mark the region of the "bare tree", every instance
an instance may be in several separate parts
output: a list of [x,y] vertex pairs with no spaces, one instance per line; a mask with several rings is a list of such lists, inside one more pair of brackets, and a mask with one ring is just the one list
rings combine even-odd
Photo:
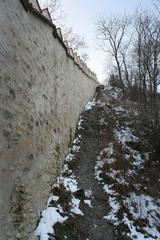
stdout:
[[160,0],[155,0],[156,11],[153,12],[142,9],[136,12],[134,20],[131,29],[134,32],[132,41],[127,39],[130,36],[128,19],[124,17],[110,17],[112,18],[99,17],[96,23],[97,33],[97,39],[98,39],[100,48],[106,53],[110,53],[116,63],[116,68],[111,72],[109,80],[112,85],[119,87],[119,82],[124,86],[125,84],[125,93],[129,93],[129,96],[135,101],[139,101],[138,107],[140,119],[144,125],[149,129],[151,133],[149,137],[154,150],[152,154],[153,159],[156,159],[155,152],[159,158],[159,147],[160,137],[160,122],[159,118],[160,114],[160,106],[159,102],[160,96],[159,90],[160,82],[160,10]]
[[153,0],[153,4],[155,7],[155,8],[159,15],[160,15],[160,0]]
[[88,58],[87,49],[88,48],[85,40],[84,37],[79,34],[75,33],[72,27],[68,27],[66,24],[66,17],[64,12],[62,9],[61,3],[60,0],[40,0],[41,6],[44,8],[48,7],[49,11],[51,15],[52,20],[57,26],[61,28],[63,37],[64,40],[68,42],[69,46],[80,55],[81,59],[86,62]]
[[136,19],[136,26],[137,38],[135,42],[135,50],[137,57],[137,64],[139,71],[139,79],[141,79],[143,84],[142,88],[146,95],[146,89],[148,85],[150,89],[150,92],[154,91],[154,95],[158,94],[157,93],[157,85],[159,84],[158,77],[159,73],[158,68],[158,60],[160,52],[160,20],[152,16],[148,15],[145,13],[141,13]]
[[57,25],[58,25],[65,19],[65,15],[63,10],[62,9],[60,2],[60,0],[39,0],[40,4],[42,8],[48,8],[51,15],[52,21]]
[[149,13],[143,10],[142,10],[136,15],[135,26],[136,32],[135,36],[134,47],[134,57],[133,61],[135,61],[137,68],[135,73],[137,80],[138,85],[140,89],[141,95],[143,98],[141,96],[140,100],[144,99],[144,105],[146,112],[145,111],[146,116],[148,115],[152,116],[153,124],[155,129],[159,127],[158,99],[157,101],[158,93],[158,86],[160,83],[160,78],[159,65],[158,65],[160,58],[160,19],[156,16]]
[[116,17],[112,17],[108,18],[103,16],[100,16],[97,20],[96,22],[97,38],[100,46],[103,51],[112,55],[116,63],[118,71],[119,80],[121,84],[123,90],[124,92],[124,85],[122,77],[122,75],[121,60],[120,51],[122,47],[124,38],[127,31],[129,25],[129,21],[128,17],[124,16]]
[[158,125],[158,115],[157,96],[157,86],[160,84],[159,79],[159,71],[158,64],[160,52],[160,21],[157,21],[157,19],[154,19],[151,24],[151,28],[149,30],[149,34],[150,44],[149,46],[151,50],[150,51],[151,54],[149,55],[151,56],[149,60],[148,70],[150,81],[153,86],[153,106],[155,117],[155,125]]
[[122,61],[121,65],[122,67],[122,72],[124,73],[125,85],[127,85],[127,88],[130,90],[132,86],[133,76],[132,68],[133,70],[132,65],[130,59],[131,59],[130,55],[131,55],[130,51],[129,47],[130,48],[132,41],[132,34],[130,38],[127,43],[123,45],[123,49],[120,50],[120,54]]
[[150,49],[148,48],[146,39],[147,37],[147,32],[146,25],[148,24],[148,20],[146,16],[142,16],[145,14],[143,13],[139,13],[136,17],[135,21],[136,39],[135,37],[134,47],[135,59],[137,66],[137,70],[139,81],[139,86],[140,90],[143,94],[143,95],[145,102],[146,102],[147,80],[147,68],[149,59]]
[[84,38],[84,37],[74,32],[73,28],[71,27],[61,26],[63,34],[63,38],[68,42],[69,46],[71,46],[73,50],[74,51],[75,51],[80,55],[84,62],[86,62],[88,58],[87,49],[88,47]]

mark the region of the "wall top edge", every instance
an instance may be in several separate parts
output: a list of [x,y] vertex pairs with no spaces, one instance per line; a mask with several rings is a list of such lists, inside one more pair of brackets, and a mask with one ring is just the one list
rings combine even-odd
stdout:
[[[56,27],[51,18],[50,12],[49,12],[48,8],[42,9],[40,7],[38,0],[20,0],[20,1],[25,9],[26,11],[30,11],[30,12],[38,17],[44,22],[51,26],[53,30],[53,35],[60,43],[65,50],[68,57],[70,57],[75,63],[84,73],[86,76],[94,81],[98,84],[97,77],[95,73],[93,72],[88,68],[86,63],[81,60],[77,55],[77,53],[73,52],[72,48],[71,48],[65,40],[63,40],[63,35],[61,29]],[[79,58],[78,62],[77,60],[77,57]],[[85,68],[83,66],[84,64]]]

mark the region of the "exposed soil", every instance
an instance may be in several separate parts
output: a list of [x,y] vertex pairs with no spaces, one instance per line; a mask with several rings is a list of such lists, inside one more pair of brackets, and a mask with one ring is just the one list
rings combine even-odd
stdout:
[[78,216],[75,218],[68,218],[67,223],[55,225],[56,239],[64,239],[65,234],[70,239],[78,239],[103,240],[110,240],[114,239],[114,235],[113,226],[107,220],[103,219],[108,210],[107,201],[106,202],[107,197],[102,188],[94,176],[95,172],[95,168],[97,157],[100,151],[103,147],[102,136],[102,132],[104,132],[104,126],[98,123],[104,113],[102,107],[97,105],[90,110],[84,112],[82,118],[86,120],[81,125],[83,129],[77,130],[76,134],[81,134],[82,138],[81,147],[79,153],[78,162],[74,165],[74,170],[76,174],[79,188],[84,190],[92,190],[92,207],[88,207],[85,203],[81,203],[81,208],[85,216]]
[[[147,138],[147,131],[140,120],[138,115],[136,103],[131,102],[126,100],[122,100],[120,93],[114,93],[114,91],[99,89],[96,96],[95,105],[93,101],[91,106],[84,110],[80,117],[75,136],[75,139],[81,139],[73,142],[70,152],[71,156],[71,160],[66,160],[66,169],[62,174],[63,181],[53,188],[53,195],[58,196],[57,200],[53,200],[49,203],[49,207],[58,207],[61,215],[68,218],[64,221],[55,223],[53,227],[55,233],[49,234],[49,240],[62,240],[66,239],[71,240],[124,240],[143,239],[150,240],[157,239],[160,221],[159,204],[160,190],[160,175],[155,161],[151,161],[150,154],[152,147]],[[72,179],[73,174],[78,186],[78,190],[74,191],[66,187],[64,183],[65,179],[69,177]],[[79,213],[73,211],[73,197],[79,201]],[[86,192],[90,192],[90,196],[86,197]],[[103,164],[98,165],[98,161]],[[143,206],[145,200],[146,207]],[[89,199],[90,203],[86,203]]]

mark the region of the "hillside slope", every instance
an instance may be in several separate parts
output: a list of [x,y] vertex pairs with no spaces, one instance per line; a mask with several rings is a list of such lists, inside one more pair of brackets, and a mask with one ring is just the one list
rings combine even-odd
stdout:
[[159,170],[156,162],[151,161],[151,155],[152,147],[147,139],[148,129],[145,128],[140,120],[137,108],[137,103],[125,100],[122,100],[122,94],[120,90],[116,88],[105,88],[99,87],[95,99],[87,104],[79,119],[76,134],[68,155],[65,161],[64,168],[56,183],[53,187],[52,193],[48,200],[48,208],[42,212],[42,217],[36,230],[36,234],[40,240],[52,239],[85,240],[129,240],[133,239],[144,240],[160,239],[160,177]]

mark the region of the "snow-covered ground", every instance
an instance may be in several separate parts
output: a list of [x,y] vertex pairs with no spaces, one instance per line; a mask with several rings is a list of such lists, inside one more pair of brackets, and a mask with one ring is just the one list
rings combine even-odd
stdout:
[[[80,208],[80,199],[75,197],[75,193],[79,190],[78,183],[76,177],[74,173],[69,166],[70,162],[75,161],[76,161],[76,157],[79,152],[80,148],[81,140],[81,135],[77,135],[73,141],[71,149],[70,149],[68,154],[66,157],[64,166],[62,171],[56,182],[53,187],[60,189],[64,188],[64,191],[66,191],[71,195],[71,199],[67,201],[69,201],[69,208],[67,212],[63,210],[63,206],[61,206],[60,198],[58,194],[49,196],[47,203],[47,207],[46,209],[42,211],[41,218],[37,228],[35,232],[35,235],[41,240],[47,240],[49,239],[49,235],[52,234],[52,239],[56,239],[54,237],[54,225],[59,222],[60,223],[64,223],[69,217],[70,216],[79,215],[83,216],[84,214]],[[92,195],[92,191],[90,190],[86,190],[85,193],[85,197],[84,202],[87,206],[92,207],[91,201]],[[77,127],[79,128],[77,129],[83,129],[82,124],[84,120],[80,117]],[[95,105],[90,103],[86,106],[85,110],[89,110],[90,106],[94,106]]]
[[[137,230],[135,227],[132,221],[129,224],[129,218],[128,220],[126,215],[125,214],[123,220],[128,226],[131,232],[131,236],[132,238],[136,235],[138,240],[139,239],[153,239],[160,238],[160,233],[158,229],[160,222],[159,216],[160,210],[160,206],[158,206],[154,199],[151,197],[143,194],[139,195],[133,192],[131,192],[128,197],[124,200],[124,204],[128,209],[134,220],[138,220],[146,222],[145,226],[141,226],[141,230],[139,226],[137,226]],[[144,236],[144,234],[140,234],[140,230],[144,232],[146,232],[149,237]]]
[[47,234],[49,233],[54,234],[54,232],[53,227],[55,223],[60,222],[62,223],[63,222],[68,218],[66,217],[62,217],[62,215],[60,214],[64,213],[61,207],[60,206],[58,207],[49,207],[42,212],[42,216],[39,224],[36,230],[36,235],[40,237],[41,240],[48,240],[49,235]]
[[[125,235],[125,234],[132,239],[143,240],[147,240],[160,239],[160,206],[157,200],[146,194],[137,193],[132,191],[127,193],[123,194],[124,189],[129,189],[130,179],[131,175],[133,178],[137,173],[137,171],[144,168],[144,163],[148,160],[149,156],[149,152],[142,153],[132,148],[132,144],[136,143],[137,145],[141,144],[141,140],[135,135],[133,129],[130,128],[127,120],[120,124],[119,123],[119,117],[125,117],[129,115],[129,110],[125,109],[121,106],[116,106],[111,104],[109,110],[109,111],[113,113],[113,117],[115,121],[115,127],[113,130],[114,138],[113,142],[108,143],[106,147],[102,149],[97,158],[95,169],[95,177],[99,182],[99,184],[102,184],[107,197],[106,202],[109,203],[110,210],[105,216],[104,214],[104,219],[109,220],[115,227],[122,223],[128,227],[128,232],[121,233]],[[114,144],[119,145],[119,149],[121,149],[121,157],[123,157],[123,163],[125,170],[119,168],[119,170],[115,164],[118,159],[116,159],[117,155],[114,151],[117,151]],[[107,105],[110,98],[114,99],[118,98],[122,94],[116,89],[115,93],[110,92],[110,96],[106,97],[107,101]],[[107,182],[103,179],[104,174],[111,179],[111,183]],[[121,220],[118,214],[121,210]],[[107,125],[102,118],[103,125]],[[135,114],[137,117],[137,113],[135,110]],[[142,184],[138,184],[140,188]],[[135,183],[135,189],[137,186]]]
[[[120,101],[122,97],[122,92],[117,88],[105,88],[102,99],[95,100],[88,102],[84,109],[85,113],[93,108],[97,106],[103,107],[107,114],[112,116],[114,125],[110,127],[106,117],[102,116],[98,121],[99,126],[102,128],[112,128],[112,139],[106,143],[99,153],[96,160],[95,171],[94,177],[102,187],[105,195],[106,195],[106,205],[109,205],[109,211],[104,213],[103,219],[105,219],[113,224],[116,233],[118,228],[122,223],[125,227],[125,230],[122,229],[121,234],[128,237],[133,240],[149,240],[160,239],[160,201],[146,193],[141,191],[142,187],[142,183],[133,181],[137,176],[139,171],[144,170],[146,161],[149,159],[149,152],[145,151],[141,152],[134,146],[140,146],[142,141],[131,126],[134,119],[130,119],[130,113],[136,118],[138,117],[137,111],[125,106],[121,106]],[[84,213],[81,207],[81,200],[76,195],[77,192],[81,190],[78,185],[78,180],[70,165],[71,163],[76,161],[81,147],[82,136],[78,133],[73,142],[71,149],[66,157],[64,167],[61,174],[57,179],[57,183],[53,186],[56,188],[61,189],[69,194],[69,198],[68,209],[66,210],[61,203],[59,194],[53,194],[48,198],[47,207],[42,213],[42,216],[39,224],[36,230],[36,234],[40,240],[49,240],[49,233],[52,234],[52,239],[54,239],[54,225],[57,223],[65,223],[69,217],[75,216],[79,215],[83,217]],[[84,190],[84,203],[91,209],[95,207],[92,204],[93,194],[92,189]],[[77,128],[78,130],[85,131],[83,124],[86,119],[80,116]],[[116,106],[115,101],[119,102]],[[143,186],[144,189],[148,187],[147,186]]]

